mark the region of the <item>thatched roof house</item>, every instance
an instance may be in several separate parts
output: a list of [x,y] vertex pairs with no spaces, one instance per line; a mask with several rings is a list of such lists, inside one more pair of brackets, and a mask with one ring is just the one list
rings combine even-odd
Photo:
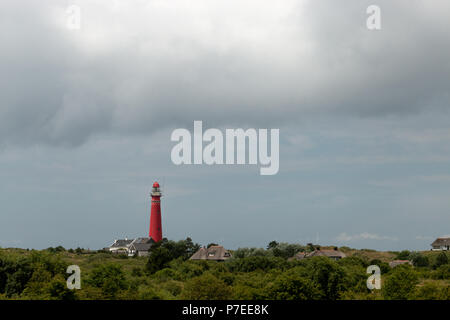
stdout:
[[109,250],[112,253],[126,254],[129,256],[148,256],[150,248],[156,242],[152,238],[142,237],[141,238],[131,239],[123,239],[115,240],[113,244],[109,247],[105,249]]
[[122,253],[126,254],[128,252],[128,248],[129,246],[133,241],[133,239],[117,239],[119,240],[115,240],[113,244],[108,248],[109,251],[113,253]]
[[222,246],[212,246],[208,248],[203,247],[198,250],[190,259],[191,260],[203,260],[220,261],[224,261],[230,258],[231,258],[231,253]]
[[438,238],[431,244],[432,248],[432,250],[450,250],[450,238],[448,237],[446,238]]
[[332,249],[321,249],[319,248],[309,253],[301,252],[297,253],[293,258],[293,259],[300,260],[306,258],[317,256],[323,256],[328,257],[334,260],[338,260],[342,258],[345,258],[346,256],[343,252],[339,251],[337,248],[330,250]]
[[389,265],[392,269],[393,268],[399,265],[406,264],[412,265],[412,262],[409,260],[394,260],[389,263]]
[[147,256],[149,255],[149,251],[152,246],[155,242],[152,238],[137,238],[129,245],[128,250],[128,255],[131,256],[137,255],[138,256]]

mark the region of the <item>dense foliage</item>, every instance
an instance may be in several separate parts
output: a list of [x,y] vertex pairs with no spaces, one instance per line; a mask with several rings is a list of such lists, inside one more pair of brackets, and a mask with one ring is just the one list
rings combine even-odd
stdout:
[[[188,258],[201,247],[189,238],[179,241],[163,240],[152,247],[149,257],[131,257],[100,251],[93,252],[79,248],[75,250],[66,250],[61,247],[44,250],[0,249],[0,299],[263,299],[296,300],[319,299],[335,300],[344,299],[450,299],[450,266],[447,252],[379,252],[372,250],[356,250],[344,247],[339,249],[347,253],[347,257],[337,261],[324,257],[315,257],[299,260],[291,259],[297,252],[314,250],[315,246],[272,242],[265,248],[241,248],[233,252],[233,258],[225,262],[193,261]],[[382,290],[369,291],[366,284],[368,276],[365,269],[372,264],[379,265],[382,275]],[[81,290],[68,290],[66,284],[66,268],[73,264],[80,265],[82,284]],[[414,266],[402,265],[390,269],[388,262],[399,258],[412,261]]]

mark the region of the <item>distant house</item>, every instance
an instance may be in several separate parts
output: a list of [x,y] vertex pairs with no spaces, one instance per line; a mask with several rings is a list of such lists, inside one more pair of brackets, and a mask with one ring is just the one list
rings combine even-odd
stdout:
[[133,241],[133,239],[129,239],[125,238],[127,239],[123,239],[115,240],[114,243],[107,249],[112,253],[123,254],[127,254],[128,252],[128,247]]
[[394,260],[390,262],[389,265],[392,268],[396,267],[396,266],[404,264],[408,264],[412,265],[412,262],[409,260]]
[[287,260],[301,260],[307,257],[307,253],[305,252],[300,252],[296,254],[292,257]]
[[445,250],[446,251],[450,250],[450,238],[438,238],[430,245],[432,246],[432,250],[439,251]]
[[346,257],[344,253],[340,251],[336,248],[331,250],[332,249],[321,249],[319,248],[309,253],[301,252],[297,253],[292,259],[299,260],[316,256],[324,256],[334,260],[339,260]]
[[208,248],[203,247],[198,250],[194,255],[190,257],[190,260],[203,260],[220,261],[224,261],[230,258],[231,258],[231,253],[222,246],[212,246]]
[[134,239],[123,239],[115,240],[114,243],[109,247],[105,249],[108,250],[112,253],[119,254],[126,254],[129,256],[148,256],[149,250],[151,246],[156,242],[151,238],[138,238]]
[[336,248],[332,250],[326,249],[318,249],[306,255],[308,256],[305,257],[321,256],[325,256],[330,258],[334,260],[341,260],[339,259],[344,258],[347,256]]
[[136,238],[136,239],[132,241],[128,247],[128,255],[131,256],[148,256],[150,248],[156,242],[151,238]]

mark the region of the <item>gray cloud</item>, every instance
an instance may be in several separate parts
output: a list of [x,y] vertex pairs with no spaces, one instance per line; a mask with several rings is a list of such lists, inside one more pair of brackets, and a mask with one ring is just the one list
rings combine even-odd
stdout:
[[395,237],[381,235],[365,232],[360,234],[350,235],[344,232],[344,233],[339,234],[336,238],[337,241],[344,242],[354,241],[369,240],[383,240],[395,241],[399,240]]
[[160,1],[117,2],[114,6],[101,1],[80,1],[83,25],[81,31],[70,31],[65,28],[65,7],[58,1],[3,1],[1,5],[1,45],[0,144],[31,144],[80,145],[94,134],[146,134],[165,127],[191,126],[194,119],[202,119],[212,126],[229,125],[243,125],[275,127],[282,125],[295,125],[310,117],[369,117],[417,115],[433,110],[445,110],[450,101],[448,87],[450,78],[448,13],[450,6],[447,1],[424,2],[420,1],[377,1],[382,9],[382,31],[368,31],[365,27],[367,1],[346,1],[345,5],[334,1],[286,1],[283,5],[272,3],[225,1],[200,1],[187,7],[181,0],[170,4]]

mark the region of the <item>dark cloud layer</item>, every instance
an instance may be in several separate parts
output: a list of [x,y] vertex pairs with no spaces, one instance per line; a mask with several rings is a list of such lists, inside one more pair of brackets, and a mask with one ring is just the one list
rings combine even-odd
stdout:
[[[164,234],[171,239],[191,238],[204,244],[218,242],[229,248],[266,245],[269,241],[312,242],[391,250],[428,249],[431,239],[448,233],[449,220],[450,160],[449,98],[450,62],[449,1],[284,0],[280,1],[238,0],[70,0],[1,0],[0,5],[0,199],[0,245],[42,248],[53,246],[101,248],[114,238],[144,236],[148,230],[148,191],[155,179],[164,185],[163,220]],[[259,176],[258,166],[175,166],[170,159],[172,129],[183,127],[192,128],[194,120],[204,120],[204,127],[229,127],[280,128],[280,172],[275,176]],[[82,30],[73,31],[66,29],[66,5],[79,5],[82,13]],[[373,3],[381,6],[382,30],[366,30],[366,8]]]
[[200,1],[189,6],[184,2],[140,1],[132,2],[75,1],[82,9],[82,30],[70,31],[65,26],[65,7],[58,1],[2,1],[0,13],[1,28],[0,75],[0,144],[32,145],[41,143],[57,145],[79,145],[95,134],[125,134],[148,133],[167,127],[192,126],[193,119],[201,119],[214,126],[229,125],[234,126],[245,125],[271,127],[296,124],[309,116],[330,117],[377,117],[389,115],[402,116],[436,110],[445,110],[449,104],[450,56],[448,17],[450,6],[446,0],[427,3],[420,1],[377,1],[382,10],[382,31],[366,30],[366,8],[372,2],[355,0],[342,2],[322,0],[318,1],[286,1],[283,5],[253,1]]

